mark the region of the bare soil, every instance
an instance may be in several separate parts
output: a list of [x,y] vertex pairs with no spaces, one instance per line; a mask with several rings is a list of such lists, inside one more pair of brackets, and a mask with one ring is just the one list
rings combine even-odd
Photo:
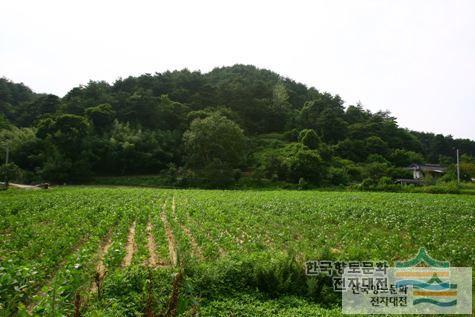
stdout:
[[185,225],[180,222],[179,221],[176,215],[176,204],[175,197],[173,197],[172,206],[172,212],[174,217],[176,221],[180,226],[183,231],[189,240],[191,245],[192,249],[193,256],[198,257],[196,258],[202,259],[204,258],[200,247],[194,238],[191,232]]
[[167,237],[171,264],[174,266],[178,265],[177,264],[177,259],[176,242],[174,236],[167,218],[165,210],[166,210],[166,201],[162,207],[162,210],[160,216],[161,219],[164,225]]
[[94,282],[92,284],[91,288],[91,292],[97,292],[99,286],[102,282],[106,273],[106,268],[104,262],[104,258],[108,251],[112,243],[112,231],[110,231],[107,236],[106,238],[101,245],[98,252],[98,261],[96,267],[96,274]]
[[128,267],[131,263],[136,249],[135,238],[135,233],[136,223],[134,222],[130,228],[127,240],[126,249],[126,254],[124,258],[122,266],[124,267]]
[[150,267],[162,266],[166,266],[165,262],[158,257],[156,250],[156,243],[153,234],[153,226],[151,222],[148,222],[147,227],[147,245],[149,253],[149,257],[147,265]]

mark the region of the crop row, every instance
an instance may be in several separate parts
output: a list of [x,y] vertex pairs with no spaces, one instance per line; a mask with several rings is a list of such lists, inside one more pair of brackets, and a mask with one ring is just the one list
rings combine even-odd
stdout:
[[475,201],[471,196],[367,193],[340,193],[281,191],[224,191],[82,188],[62,188],[44,192],[10,192],[1,194],[0,235],[0,311],[7,315],[19,313],[42,315],[73,315],[76,310],[85,316],[109,316],[145,314],[149,316],[172,315],[182,312],[193,314],[200,311],[201,315],[228,315],[231,311],[253,316],[252,306],[262,310],[262,315],[272,315],[275,310],[290,316],[298,312],[337,315],[338,295],[332,291],[330,280],[323,278],[307,278],[302,269],[306,260],[385,260],[389,262],[412,257],[422,245],[436,258],[447,260],[458,266],[472,266],[475,261],[474,219]]

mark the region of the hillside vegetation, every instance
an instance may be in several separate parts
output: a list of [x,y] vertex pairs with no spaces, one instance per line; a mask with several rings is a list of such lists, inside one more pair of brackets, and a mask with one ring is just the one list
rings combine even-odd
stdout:
[[273,72],[246,65],[235,65],[215,69],[208,73],[192,72],[185,70],[144,75],[120,79],[111,84],[101,81],[74,88],[63,97],[46,94],[36,94],[22,84],[15,84],[6,79],[0,79],[0,125],[2,142],[9,145],[12,164],[2,167],[2,173],[25,182],[82,182],[98,176],[160,175],[166,184],[177,186],[229,186],[240,179],[254,185],[278,182],[308,184],[319,186],[345,185],[366,180],[366,184],[390,183],[391,179],[411,176],[404,168],[414,162],[441,163],[450,167],[445,180],[454,179],[453,165],[456,147],[463,153],[462,177],[467,180],[475,176],[475,142],[467,139],[454,139],[450,136],[412,131],[399,127],[395,118],[387,112],[371,112],[358,105],[345,106],[341,98],[280,76]]

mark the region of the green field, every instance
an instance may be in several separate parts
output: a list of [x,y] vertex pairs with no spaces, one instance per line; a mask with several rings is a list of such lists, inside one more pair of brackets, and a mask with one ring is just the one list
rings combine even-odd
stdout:
[[412,258],[423,245],[434,258],[449,260],[453,266],[473,266],[475,259],[475,196],[469,195],[300,191],[223,191],[86,187],[69,187],[40,191],[26,191],[12,190],[0,193],[0,310],[3,315],[73,315],[76,308],[82,316],[172,316],[178,314],[208,316],[340,316],[340,294],[333,292],[331,280],[323,276],[310,278],[304,274],[305,260],[385,260],[389,262]]

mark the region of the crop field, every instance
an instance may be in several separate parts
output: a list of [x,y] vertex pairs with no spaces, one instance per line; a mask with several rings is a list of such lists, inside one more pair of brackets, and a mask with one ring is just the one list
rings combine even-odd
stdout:
[[323,276],[309,277],[305,275],[305,260],[385,260],[389,262],[413,257],[420,247],[425,247],[434,258],[449,260],[453,266],[473,266],[475,259],[475,196],[387,193],[297,191],[223,191],[88,187],[65,187],[42,191],[24,191],[12,190],[0,193],[0,315],[5,316],[196,316],[341,316],[340,294],[333,291],[331,280]]

